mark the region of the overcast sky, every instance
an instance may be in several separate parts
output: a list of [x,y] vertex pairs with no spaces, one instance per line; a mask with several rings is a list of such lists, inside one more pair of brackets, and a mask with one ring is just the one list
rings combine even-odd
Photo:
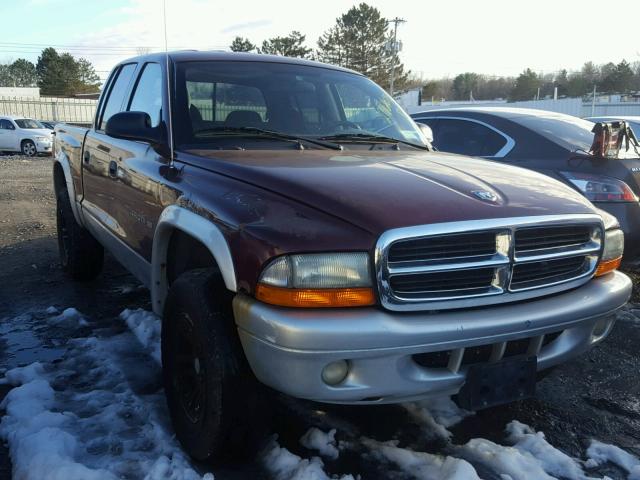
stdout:
[[[539,0],[532,2],[510,0],[369,0],[388,18],[399,16],[408,21],[399,27],[398,34],[404,45],[401,58],[408,68],[430,78],[454,75],[466,71],[498,75],[515,75],[528,66],[538,72],[553,72],[562,68],[577,69],[588,59],[598,63],[621,60],[640,61],[640,0],[603,1],[583,0]],[[157,50],[163,48],[162,0],[20,0],[0,0],[2,4],[2,34],[0,38],[0,62],[25,57],[35,61],[42,46],[69,46],[72,54],[89,58],[104,79],[114,63],[137,53],[141,46]],[[339,0],[322,0],[318,2],[283,0],[166,0],[169,48],[226,49],[235,35],[246,36],[256,44],[267,38],[297,30],[307,35],[308,45],[314,47],[318,37],[334,24],[336,18],[358,2]]]

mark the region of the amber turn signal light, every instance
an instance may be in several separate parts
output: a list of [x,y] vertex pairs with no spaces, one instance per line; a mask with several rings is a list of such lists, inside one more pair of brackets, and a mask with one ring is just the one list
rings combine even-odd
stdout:
[[604,275],[610,272],[615,270],[620,267],[622,256],[609,260],[604,260],[600,262],[596,270],[595,275],[596,277]]
[[343,288],[321,289],[298,289],[277,287],[264,284],[258,284],[256,291],[256,298],[261,301],[269,304],[287,307],[318,308],[339,307],[357,307],[375,305],[375,295],[372,288]]

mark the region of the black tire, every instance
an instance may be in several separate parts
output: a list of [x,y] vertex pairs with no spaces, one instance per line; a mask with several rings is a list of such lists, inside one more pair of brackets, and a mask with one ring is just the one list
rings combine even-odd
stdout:
[[263,438],[265,413],[263,389],[251,372],[243,353],[236,329],[231,306],[232,298],[221,279],[211,269],[199,269],[185,272],[172,285],[166,301],[162,324],[162,358],[164,387],[171,418],[178,439],[187,453],[197,461],[218,462],[254,454]]
[[101,244],[85,229],[77,223],[72,210],[68,193],[65,188],[57,193],[57,232],[60,262],[63,269],[72,279],[80,281],[87,281],[92,280],[98,276],[102,269],[104,260],[104,250]]
[[23,155],[31,157],[36,156],[38,152],[35,143],[31,140],[23,140],[21,144],[21,151]]

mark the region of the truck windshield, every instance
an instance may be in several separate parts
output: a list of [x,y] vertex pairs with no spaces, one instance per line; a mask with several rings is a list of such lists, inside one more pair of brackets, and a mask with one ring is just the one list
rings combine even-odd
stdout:
[[426,142],[422,134],[413,121],[385,91],[364,76],[317,66],[269,62],[241,61],[178,62],[177,71],[174,131],[177,147],[219,148],[218,140],[225,136],[243,137],[242,130],[246,129],[248,139],[252,130],[259,129],[312,139],[329,139],[333,142],[352,142],[363,143],[396,141],[424,147]]

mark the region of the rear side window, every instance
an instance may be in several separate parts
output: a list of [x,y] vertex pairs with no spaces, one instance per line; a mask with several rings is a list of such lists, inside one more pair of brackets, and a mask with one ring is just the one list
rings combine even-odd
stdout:
[[440,118],[437,123],[434,132],[434,140],[433,145],[439,150],[452,153],[474,156],[494,156],[506,145],[507,141],[503,136],[491,129],[485,126],[475,122],[465,120]]
[[147,63],[140,76],[128,110],[131,111],[140,111],[148,113],[151,119],[151,126],[155,127],[159,125],[162,105],[162,72],[159,64],[155,63]]
[[135,70],[136,64],[127,64],[122,67],[118,73],[116,78],[113,82],[111,89],[104,108],[98,130],[104,130],[107,122],[112,115],[123,110],[123,103],[127,93],[133,74]]
[[0,122],[0,129],[9,130],[14,130],[15,128],[13,124],[8,120],[4,119],[1,119]]
[[266,120],[266,104],[262,92],[256,87],[238,84],[211,82],[187,81],[186,83],[189,106],[189,113],[195,130],[202,128],[204,123],[208,124],[233,122],[242,120],[249,125],[256,126]]

